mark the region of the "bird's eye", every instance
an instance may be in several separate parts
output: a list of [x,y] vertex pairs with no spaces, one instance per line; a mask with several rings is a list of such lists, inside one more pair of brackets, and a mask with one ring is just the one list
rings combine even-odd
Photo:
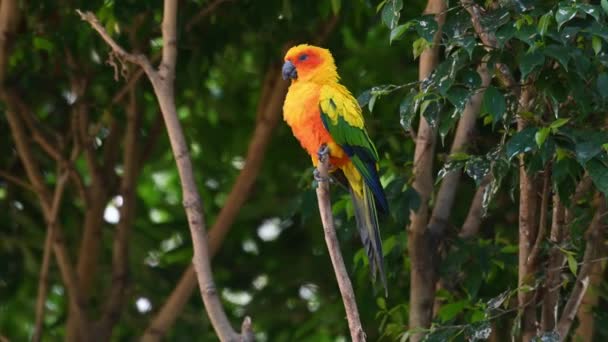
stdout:
[[298,61],[305,61],[308,57],[308,55],[307,54],[303,54],[301,55],[300,55],[298,59],[300,60]]

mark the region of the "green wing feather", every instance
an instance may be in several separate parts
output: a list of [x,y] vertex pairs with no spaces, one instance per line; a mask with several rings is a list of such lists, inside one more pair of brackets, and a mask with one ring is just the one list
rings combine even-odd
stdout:
[[378,271],[379,271],[386,295],[387,289],[381,240],[379,229],[376,203],[378,203],[383,212],[388,212],[388,205],[377,172],[378,152],[364,129],[364,123],[360,108],[350,93],[344,88],[333,89],[326,86],[321,92],[320,103],[320,112],[323,123],[335,142],[344,150],[363,179],[362,194],[356,194],[351,185],[350,191],[355,213],[355,218],[362,242],[370,263],[370,272],[374,280]]

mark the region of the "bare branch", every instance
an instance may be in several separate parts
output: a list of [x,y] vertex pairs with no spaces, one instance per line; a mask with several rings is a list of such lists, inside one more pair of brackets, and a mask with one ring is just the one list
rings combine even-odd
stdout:
[[[490,83],[491,79],[485,62],[478,67],[478,73],[482,81],[481,88],[482,90],[473,95],[466,105],[461,118],[458,124],[450,152],[452,154],[459,152],[463,152],[466,148],[473,135],[475,127],[475,123],[480,111],[485,90]],[[448,222],[461,175],[460,171],[454,170],[445,175],[443,179],[438,193],[429,223],[428,228],[433,236],[440,239],[444,232]]]
[[[278,66],[271,65],[267,71],[263,83],[256,115],[258,119],[248,149],[244,167],[239,174],[213,226],[209,231],[209,251],[211,259],[216,254],[243,204],[245,203],[259,172],[272,133],[280,118],[282,105],[288,84],[281,79]],[[159,341],[173,324],[187,301],[190,297],[196,284],[196,277],[192,264],[184,272],[178,284],[160,310],[153,319],[141,338],[145,342]],[[337,22],[337,17],[333,17],[321,27],[316,42],[321,43],[327,38]],[[292,44],[288,43],[284,48],[288,48]]]
[[0,170],[0,178],[3,178],[4,180],[12,183],[23,188],[24,189],[35,193],[35,189],[32,186],[32,185],[24,181],[18,177],[14,176],[8,172],[3,170]]
[[544,171],[543,176],[543,184],[541,201],[540,208],[540,215],[539,222],[538,231],[535,242],[529,255],[527,262],[529,267],[535,267],[537,262],[540,251],[540,247],[545,237],[547,229],[547,218],[549,199],[551,190],[550,188],[551,168],[550,164],[547,164]]
[[473,198],[466,218],[459,234],[460,238],[469,238],[477,234],[483,218],[483,198],[487,188],[491,184],[493,176],[490,174],[483,179],[481,183],[477,189]]
[[6,77],[7,65],[9,57],[9,48],[19,20],[18,0],[2,0],[0,3],[0,87],[2,87]]
[[219,338],[223,341],[237,341],[241,336],[232,329],[220,302],[212,276],[201,200],[194,179],[192,165],[182,128],[177,115],[174,99],[174,76],[177,53],[176,42],[177,0],[165,0],[162,29],[164,44],[160,69],[158,72],[152,68],[147,58],[143,56],[129,54],[118,45],[106,32],[92,13],[83,14],[79,12],[82,18],[90,23],[93,27],[111,47],[114,53],[131,62],[141,65],[152,83],[168,132],[172,150],[175,158],[182,187],[184,208],[187,216],[194,248],[193,264],[196,271],[200,290],[208,315]]
[[147,58],[143,55],[138,54],[136,55],[128,53],[112,38],[110,36],[93,13],[91,12],[83,12],[79,10],[75,11],[80,15],[81,19],[88,22],[99,34],[102,38],[111,48],[113,52],[120,58],[140,66],[148,75],[148,76],[157,74]]
[[[482,18],[484,11],[481,6],[477,4],[472,0],[461,0],[460,2],[467,11],[471,17],[471,23],[477,35],[485,46],[487,50],[495,49],[498,48],[498,43],[494,31],[485,29],[482,24]],[[507,65],[502,63],[496,63],[495,66],[499,77],[503,84],[510,89],[517,98],[519,98],[521,90],[518,84]]]
[[360,342],[365,340],[365,334],[362,328],[360,320],[355,297],[349,277],[345,267],[335,229],[331,207],[329,187],[329,175],[328,170],[329,158],[320,158],[317,167],[321,181],[319,183],[316,190],[318,205],[324,232],[325,239],[340,291],[345,308],[352,341]]
[[[216,254],[240,209],[245,202],[259,173],[271,135],[278,122],[281,112],[281,107],[287,87],[287,82],[283,82],[276,66],[272,65],[268,70],[265,77],[256,114],[258,118],[248,149],[244,167],[239,174],[214,224],[209,232],[209,251],[211,259]],[[192,266],[188,267],[177,286],[159,312],[152,321],[142,337],[142,341],[153,341],[161,338],[177,318],[177,314],[182,308],[191,294],[196,282],[196,278]]]
[[585,251],[583,258],[583,264],[578,273],[575,285],[565,306],[560,319],[557,325],[557,330],[562,341],[567,337],[579,307],[585,294],[589,284],[589,278],[593,265],[591,261],[598,256],[598,251],[604,240],[606,225],[603,221],[606,214],[606,200],[604,196],[600,195],[596,197],[598,203],[596,212],[585,235],[587,241]]
[[160,310],[154,317],[140,339],[141,342],[152,342],[161,341],[162,339],[173,324],[191,296],[196,286],[197,282],[196,274],[192,265],[190,265],[182,275],[177,285],[171,293],[169,297],[165,302]]
[[134,88],[132,88],[129,98],[129,104],[127,108],[127,119],[126,132],[124,140],[124,147],[123,160],[124,170],[120,187],[120,192],[124,202],[120,208],[120,221],[117,226],[114,237],[112,261],[112,284],[101,322],[101,333],[111,332],[114,324],[119,320],[121,310],[124,305],[128,282],[129,262],[129,239],[135,218],[136,189],[137,177],[141,168],[137,163],[140,159],[140,151],[138,142],[139,118],[140,117]]
[[[429,214],[429,202],[433,189],[433,177],[432,173],[436,135],[436,131],[429,124],[425,118],[421,115],[417,132],[413,173],[414,179],[413,186],[420,198],[420,205],[417,211],[410,214],[410,225],[408,229],[408,251],[412,266],[410,284],[410,304],[409,329],[427,328],[431,324],[435,286],[436,276],[434,268],[434,260],[435,254],[431,247],[432,243],[427,227]],[[429,14],[435,14],[435,19],[438,23],[438,28],[433,40],[433,45],[422,52],[419,62],[419,80],[424,80],[430,75],[438,63],[439,53],[439,42],[445,17],[446,2],[442,0],[428,0],[424,13]],[[419,333],[412,336],[412,341],[417,342],[422,339],[424,333]]]
[[561,282],[561,272],[565,259],[564,253],[559,249],[559,245],[562,243],[565,225],[564,218],[564,207],[557,193],[553,195],[553,209],[550,239],[552,246],[549,254],[549,258],[547,266],[547,274],[544,286],[544,295],[542,307],[541,326],[542,331],[553,331],[557,320],[557,316],[559,299]]
[[202,20],[211,14],[223,3],[230,1],[231,0],[214,0],[208,4],[190,19],[185,26],[186,33],[192,30],[194,26],[198,24]]
[[571,198],[571,202],[570,206],[566,209],[565,216],[566,224],[570,224],[574,220],[575,216],[574,210],[578,203],[582,198],[590,193],[593,184],[591,179],[589,175],[585,174],[578,184],[572,197]]
[[175,68],[177,56],[177,0],[165,0],[164,3],[162,27],[162,32],[163,44],[161,64],[158,73],[165,82],[173,82],[175,75]]
[[62,200],[65,187],[69,173],[66,171],[59,176],[55,189],[51,209],[50,216],[47,221],[47,229],[42,262],[38,287],[38,291],[36,305],[36,315],[34,331],[32,341],[36,342],[41,340],[43,331],[44,315],[46,301],[48,289],[48,275],[52,253],[53,243],[55,236],[56,222],[58,218],[59,211]]
[[[528,264],[528,259],[538,228],[536,215],[538,206],[536,177],[527,172],[523,153],[519,157],[519,173],[520,187],[519,204],[519,225],[518,286],[530,285],[530,275],[534,273],[534,266]],[[536,315],[534,305],[525,305],[530,302],[534,295],[533,292],[520,291],[518,294],[518,303],[520,307],[524,307],[522,319],[522,336],[523,340],[531,340],[536,334]],[[527,111],[527,107],[520,104],[527,104],[532,95],[529,88],[525,88],[521,95],[519,112]],[[523,130],[526,126],[524,119],[518,118],[518,131]]]

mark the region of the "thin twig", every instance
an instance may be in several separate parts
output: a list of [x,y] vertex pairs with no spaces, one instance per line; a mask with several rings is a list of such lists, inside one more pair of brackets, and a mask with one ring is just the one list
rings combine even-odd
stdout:
[[221,4],[231,0],[214,0],[208,4],[190,19],[185,26],[185,29],[187,32],[192,30],[193,27],[206,17],[213,13]]
[[46,236],[45,240],[43,256],[38,287],[38,292],[36,304],[36,315],[34,331],[32,341],[36,342],[41,340],[43,331],[44,315],[46,301],[48,289],[48,276],[52,253],[53,241],[55,237],[55,233],[58,216],[69,172],[65,171],[59,176],[54,193],[50,216],[48,219]]
[[[336,233],[332,214],[328,181],[320,181],[316,190],[317,198],[325,239],[336,277],[346,312],[349,327],[352,341],[360,342],[365,340],[365,335],[361,325],[355,297],[349,277],[344,263]],[[320,158],[317,168],[321,180],[329,180],[328,166],[329,162],[329,158]]]
[[32,185],[15,176],[14,176],[8,172],[3,170],[0,170],[0,178],[1,178],[18,186],[19,186],[28,191],[35,192],[35,190],[32,186]]

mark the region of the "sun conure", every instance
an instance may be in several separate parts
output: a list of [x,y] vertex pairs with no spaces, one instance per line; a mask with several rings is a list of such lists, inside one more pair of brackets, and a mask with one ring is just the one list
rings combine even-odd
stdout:
[[386,293],[386,280],[377,212],[388,213],[388,204],[377,171],[378,154],[365,129],[361,108],[348,89],[339,83],[339,77],[333,57],[329,50],[310,45],[302,44],[291,48],[285,56],[282,71],[283,78],[291,82],[283,107],[284,119],[292,129],[294,135],[312,158],[312,163],[316,167],[319,161],[318,152],[325,147],[329,154],[330,170],[333,178],[338,180],[349,189],[353,203],[356,222],[369,261],[371,274],[374,280],[378,271]]

